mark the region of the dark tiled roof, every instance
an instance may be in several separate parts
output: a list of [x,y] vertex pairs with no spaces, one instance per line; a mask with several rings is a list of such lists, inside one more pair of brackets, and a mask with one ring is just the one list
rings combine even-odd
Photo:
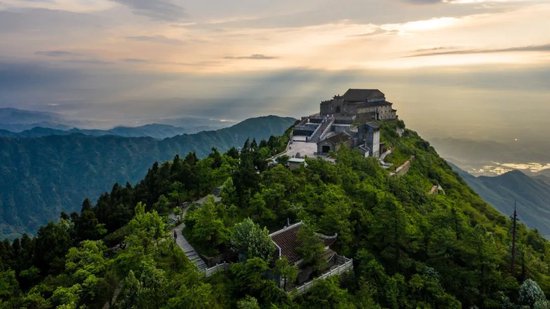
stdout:
[[[270,234],[271,239],[277,246],[280,250],[281,256],[285,256],[290,263],[295,263],[302,259],[296,251],[296,249],[299,245],[297,239],[297,235],[302,225],[302,221],[297,223]],[[327,247],[333,244],[337,240],[337,235],[331,236],[326,236],[321,234],[317,234],[318,236],[323,242]]]
[[272,234],[271,237],[273,241],[280,249],[281,255],[286,257],[290,263],[296,263],[301,259],[299,255],[296,251],[297,246],[298,248],[297,234],[301,226],[301,222],[278,231]]
[[344,100],[350,102],[361,102],[373,100],[377,99],[381,99],[383,100],[385,99],[385,95],[380,90],[376,89],[348,89],[348,90],[343,96]]

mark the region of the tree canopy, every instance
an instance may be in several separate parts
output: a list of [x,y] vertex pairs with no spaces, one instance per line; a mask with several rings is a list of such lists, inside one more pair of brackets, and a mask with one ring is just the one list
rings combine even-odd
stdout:
[[[202,160],[192,153],[161,164],[154,164],[142,181],[135,185],[115,185],[94,204],[85,200],[80,213],[62,214],[60,220],[42,227],[35,237],[24,236],[13,241],[0,241],[0,307],[53,308],[103,307],[106,303],[117,308],[202,308],[340,308],[517,308],[521,306],[545,308],[550,290],[550,245],[541,235],[519,223],[516,233],[516,267],[511,269],[511,221],[484,202],[459,178],[429,144],[409,129],[401,137],[394,132],[401,123],[387,122],[382,124],[382,140],[395,151],[387,158],[396,166],[414,156],[410,171],[402,176],[392,176],[372,158],[364,158],[360,153],[344,148],[335,153],[335,162],[307,158],[307,165],[291,171],[281,164],[268,165],[266,159],[284,149],[289,136],[273,137],[266,141],[247,141],[241,150],[232,149],[225,153],[214,151]],[[311,290],[302,295],[288,294],[282,289],[297,278],[297,268],[286,261],[272,258],[273,248],[267,232],[281,229],[288,221],[308,223],[299,236],[300,254],[306,264],[321,269],[319,256],[324,247],[314,232],[339,236],[331,249],[354,260],[352,273],[316,282]],[[168,216],[174,208],[180,209],[187,204],[184,234],[203,258],[211,264],[226,260],[233,262],[228,270],[206,277],[192,264],[174,241]],[[221,199],[208,198],[201,204],[192,203],[221,186]],[[446,194],[430,195],[429,190],[435,183],[444,188]],[[236,253],[242,257],[231,260],[231,253]]]

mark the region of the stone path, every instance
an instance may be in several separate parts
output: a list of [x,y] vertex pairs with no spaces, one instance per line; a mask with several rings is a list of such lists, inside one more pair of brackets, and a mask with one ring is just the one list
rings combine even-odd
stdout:
[[[185,226],[183,222],[174,228],[172,232],[174,235],[174,231],[177,236],[175,240],[177,245],[183,250],[188,259],[196,265],[199,270],[203,271],[207,269],[207,265],[206,264],[195,250],[191,245],[185,238],[182,233],[182,231]],[[183,210],[182,217],[182,222],[185,217],[188,208],[187,207]],[[175,215],[171,213],[170,217],[175,219]],[[201,201],[204,202],[204,197]]]
[[412,162],[415,158],[414,156],[410,156],[412,157],[400,166],[396,168],[395,172],[390,173],[390,176],[402,176],[408,173],[409,170],[411,166]]

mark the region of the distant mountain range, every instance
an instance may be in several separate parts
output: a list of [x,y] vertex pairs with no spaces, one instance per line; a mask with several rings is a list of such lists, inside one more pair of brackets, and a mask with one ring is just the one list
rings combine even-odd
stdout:
[[153,162],[170,160],[177,154],[184,156],[191,151],[195,151],[198,156],[206,156],[213,146],[220,151],[225,151],[234,146],[241,147],[247,138],[259,140],[268,138],[273,135],[281,135],[296,119],[271,116],[248,119],[231,127],[213,131],[206,131],[194,134],[185,134],[160,140],[149,137],[127,137],[108,135],[99,136],[85,135],[81,133],[61,134],[57,131],[43,128],[31,130],[22,134],[28,136],[23,138],[17,135],[0,137],[0,238],[13,236],[25,232],[33,233],[41,225],[52,219],[56,219],[61,211],[70,212],[80,209],[82,200],[86,197],[95,198],[109,189],[113,183],[132,183],[142,178]]
[[158,139],[162,139],[188,133],[190,133],[189,130],[184,128],[161,124],[149,124],[144,126],[134,127],[124,127],[122,126],[107,130],[93,129],[79,129],[75,128],[68,130],[62,130],[44,127],[37,127],[19,132],[15,132],[4,130],[0,130],[0,136],[11,137],[29,138],[30,137],[41,137],[55,135],[63,135],[80,134],[94,136],[112,135],[126,137],[150,137]]
[[188,118],[164,119],[164,123],[153,123],[135,127],[123,126],[118,126],[111,129],[82,129],[82,127],[87,127],[91,124],[71,119],[67,119],[61,115],[47,112],[22,110],[13,108],[0,108],[0,136],[17,137],[25,138],[32,137],[40,137],[54,135],[67,135],[77,133],[94,136],[113,135],[127,137],[142,137],[146,136],[161,139],[172,137],[183,134],[189,134],[207,130],[213,130],[222,128],[232,124],[231,122],[222,122],[218,120],[198,118]]
[[72,128],[59,114],[37,111],[31,111],[12,108],[0,108],[0,130],[16,132],[27,130],[37,127],[51,128],[61,130],[66,130]]
[[462,170],[456,166],[452,165],[454,170],[465,180],[468,185],[486,201],[491,204],[504,215],[509,216],[513,213],[514,201],[517,202],[518,215],[521,221],[530,227],[536,229],[547,238],[550,239],[550,177],[543,175],[534,177],[530,177],[520,171],[512,171],[498,176],[492,177],[483,176],[475,177]]

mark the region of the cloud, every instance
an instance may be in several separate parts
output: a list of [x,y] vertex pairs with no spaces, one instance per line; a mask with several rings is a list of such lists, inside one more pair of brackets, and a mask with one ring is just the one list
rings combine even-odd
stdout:
[[5,96],[11,92],[18,97],[22,97],[29,92],[25,90],[38,89],[46,89],[52,86],[66,83],[81,78],[81,72],[57,68],[48,67],[36,62],[30,63],[4,62],[0,62],[0,93]]
[[406,2],[418,4],[432,4],[445,2],[447,1],[439,0],[406,0]]
[[143,64],[141,63],[150,63],[150,61],[145,59],[135,58],[126,58],[121,60],[124,62],[131,63]]
[[427,56],[450,55],[473,54],[492,53],[515,52],[550,52],[550,44],[544,44],[542,45],[534,45],[514,47],[507,48],[493,49],[459,49],[448,47],[438,47],[430,49],[425,49],[417,50],[415,54],[406,57],[422,57]]
[[452,4],[471,4],[492,3],[496,3],[517,2],[521,2],[525,0],[402,0],[402,1],[410,3],[419,4],[435,4],[439,3]]
[[358,34],[349,35],[349,37],[368,37],[386,34],[397,34],[400,32],[397,30],[387,30],[380,28],[376,28],[376,29],[369,32],[362,33]]
[[251,54],[253,55],[245,56],[228,56],[224,57],[224,59],[237,60],[267,60],[278,59],[278,57],[263,55],[265,54]]
[[80,56],[80,54],[62,50],[48,50],[46,51],[38,51],[34,53],[37,55],[51,57],[69,57]]
[[85,64],[90,65],[101,65],[112,64],[112,62],[101,59],[93,55],[87,55],[82,53],[78,53],[62,50],[47,50],[43,51],[39,51],[35,52],[35,55],[50,57],[54,58],[61,63]]
[[113,1],[126,6],[133,10],[133,14],[145,16],[155,20],[168,21],[176,21],[180,20],[185,16],[185,12],[183,8],[169,0],[111,0]]
[[141,36],[127,36],[126,39],[143,42],[149,42],[167,44],[182,44],[183,42],[184,41],[176,39],[165,37],[167,36],[159,35],[152,35],[148,36],[144,35],[139,35]]
[[515,170],[519,170],[524,172],[528,172],[534,174],[550,169],[550,163],[537,162],[515,163],[507,163],[491,162],[494,164],[490,164],[477,168],[472,168],[469,172],[476,176],[482,175],[485,176],[501,175]]

